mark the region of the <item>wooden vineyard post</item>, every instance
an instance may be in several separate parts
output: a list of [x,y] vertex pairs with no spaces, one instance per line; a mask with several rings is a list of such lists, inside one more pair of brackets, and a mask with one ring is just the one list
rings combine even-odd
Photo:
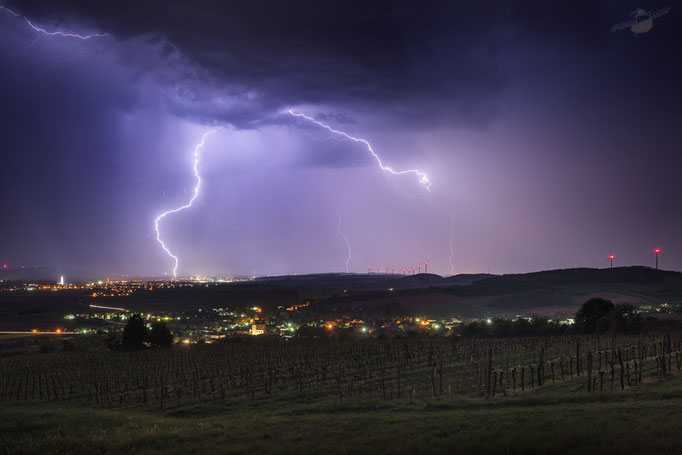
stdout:
[[588,351],[587,358],[587,387],[588,393],[592,393],[592,351]]
[[443,363],[443,359],[444,358],[440,357],[440,363],[438,373],[439,371],[439,395],[443,395],[443,370],[444,366]]
[[492,377],[492,349],[491,347],[488,351],[487,369],[486,378],[486,385],[487,395],[491,397],[491,389],[492,383],[491,385]]
[[604,371],[599,371],[600,379],[600,391],[604,390],[603,389],[603,383]]
[[614,368],[614,356],[612,351],[610,359],[610,374],[611,378],[610,385],[610,391],[613,391],[613,386],[615,373]]
[[561,380],[563,381],[565,378],[564,374],[563,357],[560,357],[559,361]]
[[576,375],[580,375],[580,344],[579,340],[576,340]]
[[622,352],[620,348],[618,350],[618,358],[620,366],[620,376],[621,390],[624,390],[624,366],[622,356]]
[[569,365],[570,377],[572,380],[573,376],[573,358],[571,355]]
[[513,387],[512,385],[513,392],[515,395],[516,381],[516,368],[513,368],[511,372]]

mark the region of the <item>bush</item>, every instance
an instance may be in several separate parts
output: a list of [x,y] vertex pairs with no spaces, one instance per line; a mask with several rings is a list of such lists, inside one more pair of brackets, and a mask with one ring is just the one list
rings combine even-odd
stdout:
[[[603,318],[609,319],[615,307],[612,301],[601,298],[592,298],[584,303],[576,314],[576,326],[580,329],[587,333],[603,333],[610,328],[606,321],[599,321]],[[600,332],[598,330],[604,330]]]
[[173,340],[173,336],[167,326],[165,322],[159,321],[152,324],[151,331],[149,337],[150,345],[158,347],[168,347],[172,346]]
[[137,349],[141,349],[145,347],[143,343],[149,340],[149,333],[142,317],[138,314],[134,314],[128,321],[123,331],[122,348],[126,350]]

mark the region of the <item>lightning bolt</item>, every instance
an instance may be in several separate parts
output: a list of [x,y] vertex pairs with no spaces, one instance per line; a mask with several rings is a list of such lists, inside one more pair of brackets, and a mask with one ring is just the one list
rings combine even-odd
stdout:
[[14,16],[19,18],[20,14],[16,13],[8,8],[5,7],[0,5],[0,9],[1,9],[8,12]]
[[167,254],[174,260],[173,277],[177,278],[177,270],[179,263],[178,257],[172,253],[161,238],[159,227],[159,222],[167,216],[181,211],[191,207],[198,196],[202,181],[201,177],[198,171],[200,152],[204,147],[207,137],[217,131],[217,129],[213,129],[204,134],[201,141],[194,149],[193,170],[196,182],[191,199],[184,205],[164,212],[155,219],[155,223],[156,239]]
[[32,42],[27,45],[19,52],[13,55],[15,57],[25,54],[30,48],[34,47],[37,42],[38,42],[40,37],[36,37]]
[[83,35],[70,31],[63,31],[59,30],[53,31],[49,31],[37,25],[32,22],[25,16],[23,16],[3,6],[0,6],[0,9],[6,11],[16,17],[22,17],[29,26],[35,31],[43,34],[49,36],[57,36],[64,37],[75,38],[83,40],[87,40],[92,38],[105,37],[110,35],[107,33],[102,34],[94,33]]
[[[424,186],[426,190],[430,192],[431,183],[427,176],[423,171],[416,169],[397,171],[388,166],[384,165],[377,153],[373,149],[370,143],[364,139],[352,136],[342,131],[337,130],[304,114],[295,112],[292,110],[288,110],[289,114],[296,117],[303,118],[329,131],[334,134],[344,137],[345,139],[364,144],[379,166],[384,171],[395,175],[414,174],[418,177],[420,184]],[[455,216],[454,211],[449,211],[451,224],[449,244],[450,250],[449,262],[451,267],[451,274],[454,275],[454,238]],[[341,230],[341,216],[335,209],[337,197],[334,201],[334,212],[338,218],[338,223],[337,232],[345,240],[348,250],[348,256],[346,262],[346,272],[349,270],[348,266],[351,256],[351,249],[350,244],[346,236]]]
[[423,171],[416,169],[397,171],[388,166],[384,165],[378,154],[374,151],[370,143],[364,139],[352,136],[342,131],[337,130],[304,114],[295,112],[289,109],[288,113],[293,116],[305,119],[333,133],[344,137],[355,142],[363,143],[374,158],[382,170],[391,174],[397,175],[414,174],[418,177],[420,183],[428,191],[430,191],[431,182]]
[[341,215],[337,212],[336,207],[336,203],[339,196],[337,195],[334,199],[333,206],[333,210],[338,219],[337,232],[341,238],[342,237],[346,244],[348,253],[345,263],[345,267],[346,273],[349,273],[349,263],[351,259],[352,250],[348,239],[346,235],[342,231],[342,219]]

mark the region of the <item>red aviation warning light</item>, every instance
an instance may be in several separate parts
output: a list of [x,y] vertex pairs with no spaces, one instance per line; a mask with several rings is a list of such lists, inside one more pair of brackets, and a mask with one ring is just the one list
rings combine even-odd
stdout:
[[615,258],[615,255],[613,254],[609,254],[608,258],[610,261],[610,268],[613,268],[613,262]]
[[7,268],[7,264],[3,264],[3,269],[6,269]]
[[655,269],[658,270],[659,266],[659,254],[661,253],[661,249],[659,247],[655,247],[654,251],[655,255]]

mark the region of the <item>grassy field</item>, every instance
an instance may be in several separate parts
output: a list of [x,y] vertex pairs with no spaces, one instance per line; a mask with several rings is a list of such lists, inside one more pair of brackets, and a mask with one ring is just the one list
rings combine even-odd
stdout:
[[672,374],[625,391],[589,394],[582,388],[583,378],[552,384],[510,397],[497,396],[491,399],[448,396],[423,400],[400,400],[344,403],[328,400],[309,401],[289,394],[265,395],[192,405],[169,410],[105,410],[54,404],[14,404],[0,408],[0,451],[7,454],[24,453],[246,453],[250,452],[283,453],[481,453],[682,453],[682,375]]

